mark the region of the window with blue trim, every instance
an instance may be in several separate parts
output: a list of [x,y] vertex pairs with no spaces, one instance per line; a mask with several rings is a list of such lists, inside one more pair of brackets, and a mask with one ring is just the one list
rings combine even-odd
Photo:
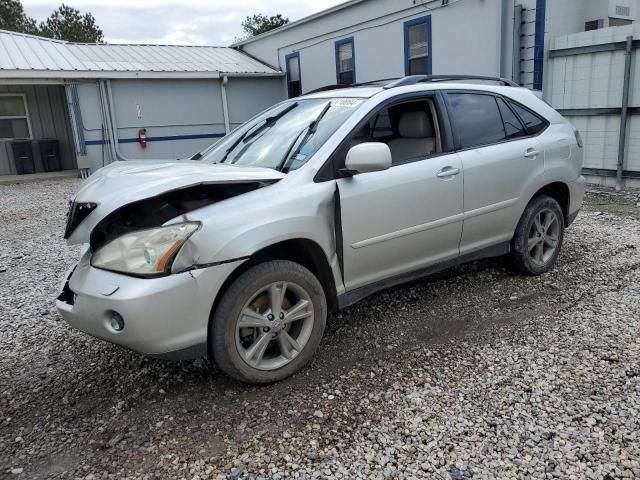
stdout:
[[355,83],[355,58],[354,41],[353,37],[341,40],[335,42],[336,74],[338,85],[351,85]]
[[288,97],[291,98],[299,96],[302,94],[301,82],[300,61],[299,51],[286,56],[286,71],[287,83]]
[[405,68],[405,75],[432,74],[431,43],[431,15],[411,20],[404,23]]

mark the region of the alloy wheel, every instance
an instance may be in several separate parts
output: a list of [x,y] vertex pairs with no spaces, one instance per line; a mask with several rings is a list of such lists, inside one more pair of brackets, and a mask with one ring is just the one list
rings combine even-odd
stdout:
[[314,309],[310,296],[305,289],[295,283],[282,281],[269,284],[253,294],[242,309],[236,324],[236,346],[241,357],[249,366],[261,370],[274,370],[289,364],[304,348],[312,333],[314,321]]
[[527,250],[531,261],[539,266],[543,266],[553,258],[558,246],[560,231],[560,221],[556,212],[550,209],[544,209],[536,214],[529,230]]

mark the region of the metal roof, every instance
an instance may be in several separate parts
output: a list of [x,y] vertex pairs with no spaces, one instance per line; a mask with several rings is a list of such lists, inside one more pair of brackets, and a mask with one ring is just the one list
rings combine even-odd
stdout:
[[278,76],[282,73],[235,49],[227,47],[120,44],[100,44],[74,43],[0,30],[0,77],[9,78],[217,78],[223,76]]

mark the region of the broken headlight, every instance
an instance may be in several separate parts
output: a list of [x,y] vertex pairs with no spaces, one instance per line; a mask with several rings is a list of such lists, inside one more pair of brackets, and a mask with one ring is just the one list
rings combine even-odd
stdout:
[[169,274],[174,259],[187,239],[201,226],[199,222],[188,222],[168,226],[137,231],[122,235],[103,246],[92,255],[91,265],[97,268],[145,277],[151,277]]

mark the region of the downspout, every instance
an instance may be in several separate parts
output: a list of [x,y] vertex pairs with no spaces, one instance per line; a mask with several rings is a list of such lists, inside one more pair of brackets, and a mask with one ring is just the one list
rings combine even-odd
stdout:
[[223,114],[225,129],[225,133],[228,135],[230,132],[230,125],[228,107],[226,86],[228,82],[228,76],[224,75],[222,78],[221,87],[222,104],[223,110]]
[[104,128],[106,131],[108,139],[108,144],[111,157],[114,161],[119,160],[117,153],[114,147],[114,140],[112,136],[111,121],[108,109],[107,100],[106,90],[103,79],[97,81],[100,100],[101,111],[103,118]]
[[624,165],[626,134],[628,119],[628,111],[630,84],[631,65],[633,42],[633,36],[627,36],[626,43],[623,91],[620,124],[618,155],[616,179],[616,191],[622,190],[622,181]]

